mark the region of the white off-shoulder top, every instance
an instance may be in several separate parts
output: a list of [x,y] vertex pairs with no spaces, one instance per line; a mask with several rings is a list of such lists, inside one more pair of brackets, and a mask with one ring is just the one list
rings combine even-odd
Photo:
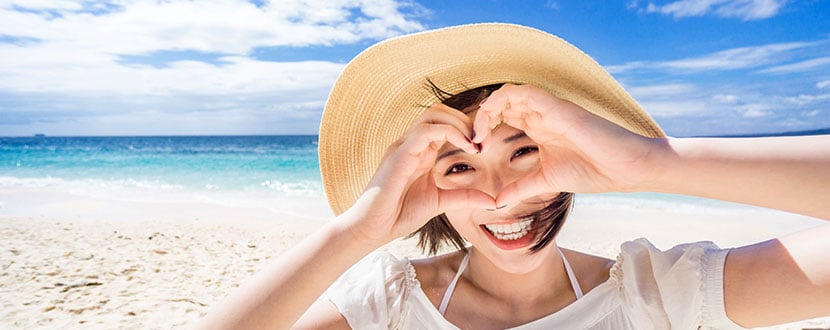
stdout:
[[[607,281],[599,285],[571,304],[554,313],[513,329],[743,329],[726,317],[723,299],[723,267],[728,250],[721,249],[711,242],[702,242],[680,245],[665,251],[660,251],[644,238],[622,244],[620,253]],[[324,294],[338,309],[353,329],[459,329],[441,315],[420,287],[414,268],[407,258],[399,259],[387,253],[373,253],[362,260],[341,276]]]

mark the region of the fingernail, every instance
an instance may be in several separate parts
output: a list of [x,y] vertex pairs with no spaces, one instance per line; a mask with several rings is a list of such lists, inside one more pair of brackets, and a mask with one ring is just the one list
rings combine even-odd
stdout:
[[478,150],[476,148],[474,143],[468,138],[467,137],[468,146],[464,147],[463,149],[468,153],[473,154],[477,154],[478,152]]

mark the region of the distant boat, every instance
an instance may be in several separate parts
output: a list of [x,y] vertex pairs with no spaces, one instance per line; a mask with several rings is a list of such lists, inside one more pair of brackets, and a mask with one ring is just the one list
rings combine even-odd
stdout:
[[45,137],[46,135],[42,133],[38,133],[33,136],[35,137]]

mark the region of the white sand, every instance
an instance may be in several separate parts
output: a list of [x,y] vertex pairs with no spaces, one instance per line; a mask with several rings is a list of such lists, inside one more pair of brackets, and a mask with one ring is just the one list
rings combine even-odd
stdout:
[[[230,203],[207,199],[159,201],[136,198],[116,198],[43,189],[0,189],[0,298],[0,329],[60,328],[143,329],[189,328],[215,303],[271,260],[332,217],[322,198],[283,198],[262,205]],[[630,208],[583,207],[576,209],[558,240],[562,246],[614,258],[620,242],[639,237],[647,237],[662,249],[678,243],[710,239],[723,247],[747,244],[820,224],[818,220],[772,211],[694,213]],[[412,241],[402,241],[385,248],[399,255],[420,256]],[[829,318],[780,327],[775,329],[830,328]]]

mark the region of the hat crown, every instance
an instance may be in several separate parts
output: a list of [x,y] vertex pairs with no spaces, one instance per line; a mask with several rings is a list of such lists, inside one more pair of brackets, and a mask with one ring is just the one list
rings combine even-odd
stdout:
[[416,118],[432,104],[440,101],[429,86],[428,80],[447,92],[454,94],[482,86],[501,83],[532,84],[636,133],[647,136],[664,136],[662,130],[625,90],[593,59],[559,37],[529,27],[499,23],[485,23],[444,28],[388,39],[366,49],[348,64],[333,87],[323,112],[319,140],[319,157],[324,189],[334,214],[340,214],[353,204],[365,188],[378,166],[387,147],[401,136]]

